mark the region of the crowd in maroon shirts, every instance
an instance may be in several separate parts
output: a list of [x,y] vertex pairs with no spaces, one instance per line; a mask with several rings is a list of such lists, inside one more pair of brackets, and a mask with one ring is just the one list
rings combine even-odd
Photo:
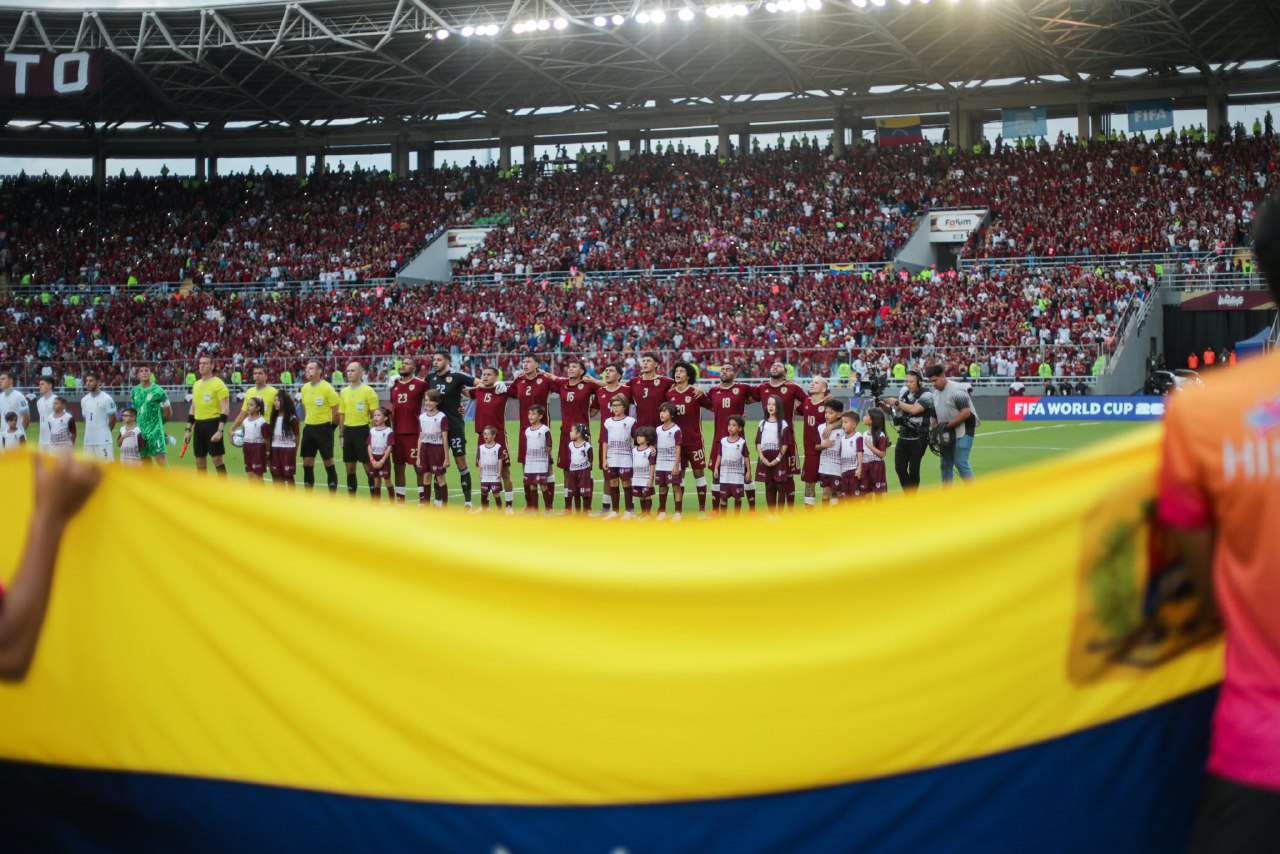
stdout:
[[493,169],[476,167],[395,178],[384,172],[332,171],[306,178],[272,173],[226,176],[203,182],[185,178],[113,177],[100,192],[88,179],[18,177],[0,182],[4,218],[0,258],[11,280],[43,285],[64,282],[240,282],[331,279],[360,281],[394,275],[444,222],[499,222],[458,272],[526,275],[551,270],[677,269],[890,260],[910,236],[918,211],[931,208],[990,208],[991,222],[974,235],[964,252],[973,257],[1022,257],[1174,250],[1208,251],[1245,242],[1255,206],[1280,180],[1275,136],[1198,141],[1161,138],[1095,141],[1083,146],[1067,137],[1032,149],[1003,146],[993,154],[950,151],[939,146],[890,149],[857,145],[839,159],[815,146],[767,150],[728,160],[696,154],[640,154],[609,171],[596,160],[579,170],[517,172],[502,177]]
[[394,275],[455,212],[471,177],[452,173],[395,180],[383,172],[343,170],[306,178],[267,173],[222,177],[206,182],[174,177],[124,177],[109,179],[101,193],[88,179],[15,177],[2,181],[4,266],[11,282],[39,285],[94,283],[113,284],[193,281],[203,283],[321,280],[328,277],[357,281]]
[[283,293],[213,291],[138,300],[128,294],[102,298],[100,304],[63,297],[46,306],[33,298],[0,297],[0,363],[18,368],[27,383],[47,364],[78,374],[90,366],[105,372],[109,385],[127,380],[129,362],[155,362],[162,382],[180,382],[196,352],[211,352],[224,367],[265,362],[274,374],[287,368],[299,377],[303,358],[318,355],[335,368],[352,355],[422,353],[440,348],[459,355],[459,366],[474,368],[499,352],[499,367],[510,373],[521,352],[536,352],[554,369],[572,354],[588,353],[597,371],[609,360],[656,349],[707,366],[732,361],[745,373],[761,377],[775,357],[791,362],[802,375],[835,373],[840,362],[945,360],[961,370],[976,361],[988,375],[1034,374],[1041,360],[1049,359],[1058,375],[1082,375],[1106,348],[1126,307],[1152,287],[1151,270],[1026,269],[1003,267],[964,274],[946,273],[930,280],[883,273],[869,277],[825,273],[745,279],[698,276],[609,281],[588,286],[519,280],[492,287],[468,287],[455,283],[414,288],[383,286]]

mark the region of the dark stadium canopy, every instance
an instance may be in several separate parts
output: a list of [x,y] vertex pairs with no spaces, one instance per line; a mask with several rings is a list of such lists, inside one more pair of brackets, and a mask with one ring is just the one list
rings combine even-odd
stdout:
[[[1095,84],[1117,73],[1230,78],[1239,63],[1275,59],[1280,52],[1280,4],[1265,0],[939,0],[927,4],[826,2],[819,11],[769,13],[763,4],[748,4],[749,16],[709,18],[700,4],[686,6],[697,14],[689,23],[676,18],[684,3],[554,2],[473,3],[460,0],[302,0],[297,2],[195,5],[152,3],[131,10],[105,6],[87,10],[0,7],[0,35],[11,49],[66,50],[103,47],[109,54],[102,91],[95,97],[0,101],[3,119],[219,122],[270,120],[295,124],[347,118],[435,120],[473,114],[495,117],[541,108],[612,110],[668,101],[731,103],[769,94],[856,97],[890,85],[952,92],[995,78]],[[510,28],[523,20],[566,18],[566,27],[516,35]],[[664,7],[667,19],[661,25],[636,23],[635,14]],[[502,26],[495,36],[461,37],[464,26]],[[631,17],[623,26],[594,26],[596,15]]]

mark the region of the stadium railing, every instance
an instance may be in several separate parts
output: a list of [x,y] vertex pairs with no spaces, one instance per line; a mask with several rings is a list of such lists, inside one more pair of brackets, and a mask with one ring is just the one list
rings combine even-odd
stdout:
[[738,278],[751,281],[761,278],[788,275],[802,275],[819,272],[828,274],[860,276],[865,272],[878,273],[892,264],[888,261],[876,262],[818,263],[761,266],[754,265],[666,268],[638,268],[615,270],[552,271],[516,274],[512,273],[479,273],[454,275],[453,281],[468,286],[500,286],[510,282],[527,280],[561,283],[581,278],[592,281],[608,281],[644,278],[660,279],[696,276],[712,276],[724,278]]
[[[1085,268],[1095,268],[1100,266],[1107,269],[1125,267],[1162,265],[1167,275],[1177,272],[1183,264],[1194,263],[1200,266],[1209,266],[1229,260],[1226,255],[1215,252],[1202,252],[1198,254],[1186,251],[1111,254],[1082,254],[1051,256],[1024,255],[977,258],[970,256],[962,257],[958,263],[958,269],[964,272],[986,267],[1018,266],[1030,269],[1078,266]],[[1240,248],[1232,248],[1229,252],[1237,252]]]
[[1258,272],[1247,273],[1238,271],[1228,272],[1182,272],[1166,277],[1167,287],[1177,291],[1242,290],[1264,290],[1269,286]]

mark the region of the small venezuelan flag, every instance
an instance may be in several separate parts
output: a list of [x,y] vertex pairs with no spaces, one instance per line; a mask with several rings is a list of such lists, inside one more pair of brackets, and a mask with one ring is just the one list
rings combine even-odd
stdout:
[[877,137],[879,146],[890,146],[920,143],[924,141],[920,115],[876,119]]

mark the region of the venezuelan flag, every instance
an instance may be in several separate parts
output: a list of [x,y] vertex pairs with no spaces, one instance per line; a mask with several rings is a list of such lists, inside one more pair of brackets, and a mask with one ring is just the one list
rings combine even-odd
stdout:
[[[1221,651],[1216,641],[1186,648],[1123,642],[1130,630],[1159,612],[1144,593],[1158,574],[1165,590],[1178,565],[1148,521],[1158,452],[1152,431],[1083,455],[945,490],[777,520],[745,518],[683,523],[676,552],[648,526],[400,511],[155,470],[113,468],[65,538],[44,636],[27,682],[0,688],[0,821],[7,850],[381,849],[465,852],[1175,851],[1184,848],[1196,799]],[[0,459],[9,530],[24,531],[31,513],[32,460],[17,453]],[[0,567],[14,567],[21,538],[0,537]]]
[[921,116],[912,116],[877,118],[876,123],[878,144],[883,147],[919,143],[924,142],[921,120]]

